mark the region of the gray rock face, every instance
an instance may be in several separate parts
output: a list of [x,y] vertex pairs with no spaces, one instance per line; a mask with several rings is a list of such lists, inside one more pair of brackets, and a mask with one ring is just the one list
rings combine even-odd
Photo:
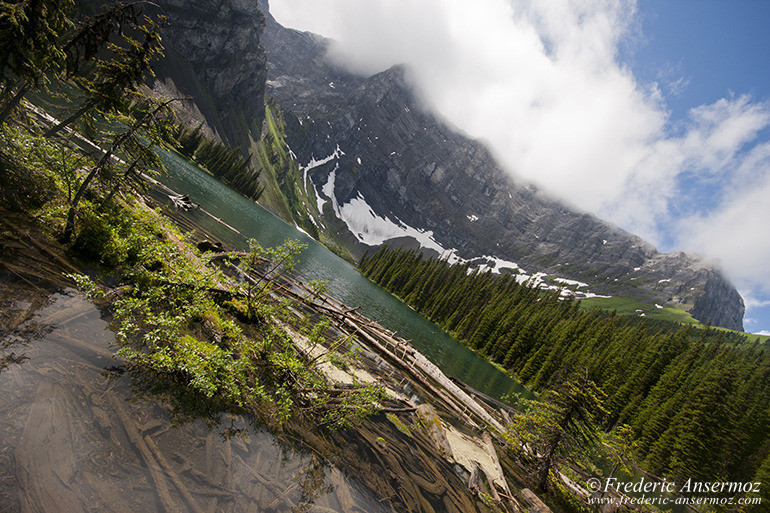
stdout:
[[155,2],[170,21],[162,33],[166,56],[155,68],[160,82],[172,81],[174,90],[192,97],[193,110],[201,113],[209,127],[223,140],[233,146],[240,146],[248,153],[249,136],[258,140],[264,115],[264,91],[266,76],[266,54],[260,43],[265,21],[256,0],[231,0],[224,2],[209,0],[159,0]]
[[[363,199],[373,215],[399,226],[406,225],[424,233],[431,232],[433,241],[469,260],[488,255],[517,263],[530,274],[539,271],[555,276],[587,282],[593,292],[642,296],[660,303],[687,309],[698,320],[733,329],[742,329],[744,303],[732,284],[716,269],[695,256],[682,253],[660,254],[651,244],[589,214],[571,209],[534,187],[507,174],[483,145],[464,136],[423,109],[409,88],[407,72],[399,66],[370,77],[355,76],[335,67],[323,59],[328,42],[318,36],[285,29],[268,15],[263,41],[268,55],[267,95],[274,97],[285,112],[289,145],[303,167],[320,198],[328,201],[324,216],[335,215],[329,205],[342,206]],[[371,239],[351,231],[343,239],[354,254],[361,254]],[[324,165],[307,165],[333,155]]]

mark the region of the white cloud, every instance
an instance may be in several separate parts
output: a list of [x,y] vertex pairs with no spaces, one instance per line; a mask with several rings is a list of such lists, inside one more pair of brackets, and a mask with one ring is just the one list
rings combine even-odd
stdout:
[[755,147],[739,160],[739,164],[733,171],[727,183],[728,190],[718,207],[709,212],[701,213],[685,219],[681,224],[680,238],[687,246],[699,252],[719,258],[730,276],[734,277],[740,287],[747,289],[744,293],[748,307],[767,306],[770,302],[752,299],[757,294],[770,294],[770,267],[768,258],[770,254],[770,240],[767,219],[767,210],[770,203],[770,142]]
[[[672,125],[659,84],[642,84],[617,58],[620,43],[634,37],[639,25],[635,2],[618,0],[570,0],[545,2],[538,0],[366,0],[283,0],[272,2],[271,9],[280,23],[322,34],[337,40],[332,57],[358,72],[373,73],[404,62],[409,67],[416,90],[429,106],[471,135],[485,139],[510,171],[539,183],[572,203],[657,243],[673,234],[680,236],[675,245],[719,258],[731,276],[751,292],[770,293],[770,242],[765,222],[770,186],[767,145],[756,143],[760,131],[770,126],[770,106],[746,96],[730,96],[693,109],[686,121]],[[663,89],[676,92],[687,86],[687,78],[666,81]],[[709,202],[701,201],[702,190],[709,190]]]
[[[752,309],[765,307],[770,305],[770,300],[759,299],[755,297],[750,294],[744,296],[745,305],[747,309]],[[755,321],[754,318],[750,320]],[[747,318],[747,323],[749,320]]]

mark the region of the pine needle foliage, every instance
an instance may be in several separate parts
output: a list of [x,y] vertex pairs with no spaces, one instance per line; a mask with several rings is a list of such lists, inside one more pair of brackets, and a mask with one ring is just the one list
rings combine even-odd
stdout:
[[218,179],[255,201],[259,199],[263,192],[264,188],[260,181],[260,170],[250,165],[250,157],[245,159],[239,150],[230,147],[205,135],[201,124],[193,128],[183,125],[177,125],[173,139],[179,152],[184,156],[197,163]]
[[661,321],[652,321],[598,311],[582,311],[578,301],[561,298],[554,292],[540,290],[517,281],[514,275],[482,273],[463,265],[450,265],[444,260],[426,259],[416,250],[395,250],[386,246],[362,258],[359,267],[366,276],[400,298],[469,347],[509,370],[513,375],[536,391],[556,390],[584,373],[606,395],[605,410],[595,418],[606,431],[624,423],[632,427],[636,456],[649,471],[677,480],[694,479],[750,480],[770,454],[770,350],[767,344],[749,341],[741,334]]

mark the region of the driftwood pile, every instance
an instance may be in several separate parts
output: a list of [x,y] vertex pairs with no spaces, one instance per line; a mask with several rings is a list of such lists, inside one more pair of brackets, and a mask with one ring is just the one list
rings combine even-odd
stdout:
[[[346,334],[355,336],[371,350],[395,364],[413,379],[430,391],[452,412],[457,415],[473,428],[491,427],[495,432],[503,432],[504,428],[499,420],[494,417],[454,381],[448,377],[434,364],[418,351],[406,340],[359,313],[357,308],[351,308],[332,297],[314,290],[303,283],[284,275],[266,276],[258,271],[245,272],[238,268],[239,276],[256,284],[265,281],[271,281],[277,294],[297,300],[306,307],[331,319],[339,330]],[[243,252],[213,254],[213,260],[224,259],[233,256],[246,256]]]
[[170,195],[169,198],[174,206],[179,209],[184,211],[188,211],[192,209],[196,209],[200,207],[192,202],[188,194],[182,195]]
[[[245,272],[239,268],[235,268],[239,277],[255,285],[265,281],[272,282],[274,294],[294,299],[309,309],[333,320],[337,329],[344,334],[354,336],[368,349],[393,364],[431,394],[439,402],[476,432],[480,432],[487,451],[495,466],[494,472],[485,469],[492,497],[499,505],[506,505],[509,511],[522,511],[505,478],[490,432],[498,435],[505,430],[501,421],[507,417],[510,407],[484,395],[462,383],[447,376],[406,340],[358,312],[358,307],[352,308],[332,297],[314,290],[303,283],[285,275],[267,276],[256,270]],[[214,253],[212,260],[229,260],[234,256],[247,256],[244,252]],[[485,406],[471,397],[470,393],[486,399],[500,410]],[[469,482],[471,490],[478,489],[478,483]],[[501,416],[499,420],[493,413]]]

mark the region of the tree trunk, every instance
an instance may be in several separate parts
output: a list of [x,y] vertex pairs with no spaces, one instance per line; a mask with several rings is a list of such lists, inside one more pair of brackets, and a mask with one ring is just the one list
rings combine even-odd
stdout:
[[178,101],[178,98],[173,98],[163,102],[140,119],[135,121],[127,131],[117,136],[112,145],[89,173],[79,188],[68,211],[65,228],[62,238],[63,242],[70,242],[74,230],[74,224],[78,205],[91,182],[94,178],[109,162],[112,158],[116,150],[127,140],[131,137],[161,110],[174,101]]
[[564,415],[564,417],[558,425],[561,431],[558,432],[553,442],[550,446],[544,462],[543,468],[540,472],[538,482],[538,487],[540,491],[546,492],[549,473],[550,469],[553,464],[553,456],[566,430],[566,426],[574,413],[574,405],[571,405]]
[[50,137],[56,134],[66,127],[79,118],[94,106],[91,101],[87,101],[83,106],[74,113],[64,120],[53,126],[48,129],[44,134],[45,137]]
[[21,86],[17,92],[0,111],[0,125],[5,123],[7,119],[10,115],[15,107],[20,103],[23,97],[30,88],[30,83],[26,82],[25,84]]
[[560,432],[550,447],[543,463],[543,467],[540,472],[538,478],[538,489],[543,492],[547,492],[547,485],[549,472],[553,462],[553,456],[561,440],[562,436]]
[[74,224],[78,206],[88,186],[95,176],[100,171],[107,160],[112,154],[110,149],[105,155],[91,170],[79,188],[68,211],[66,220],[65,229],[62,236],[63,242],[70,242],[74,230]]
[[[114,186],[109,193],[105,198],[97,209],[98,213],[99,212],[103,211],[106,207],[111,199],[116,195],[121,185],[120,180],[114,185]],[[135,161],[131,163],[127,170],[125,172],[123,176],[123,180],[128,181],[131,176],[136,168],[138,164],[140,159],[136,159]]]

